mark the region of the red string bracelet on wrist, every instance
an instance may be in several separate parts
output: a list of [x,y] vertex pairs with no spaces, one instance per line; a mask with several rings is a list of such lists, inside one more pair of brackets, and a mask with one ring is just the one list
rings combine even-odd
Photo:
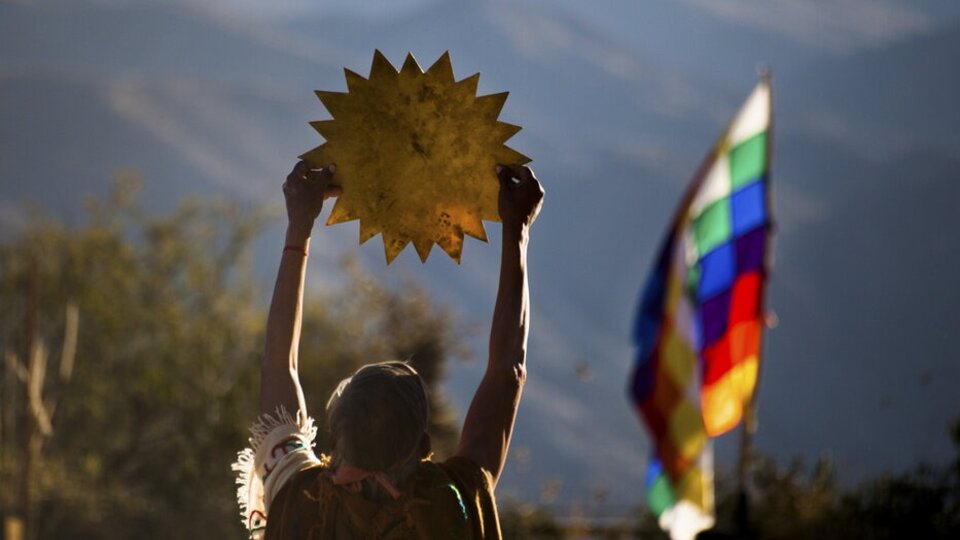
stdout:
[[283,253],[290,251],[300,253],[304,256],[309,255],[305,247],[293,245],[286,245],[283,249]]

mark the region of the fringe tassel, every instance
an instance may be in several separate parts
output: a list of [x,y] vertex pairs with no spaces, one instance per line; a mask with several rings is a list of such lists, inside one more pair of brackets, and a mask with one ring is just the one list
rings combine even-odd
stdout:
[[267,436],[275,429],[283,425],[290,424],[296,425],[300,433],[308,438],[313,448],[317,432],[317,428],[313,418],[306,415],[299,410],[295,419],[285,407],[281,405],[276,410],[275,415],[265,413],[260,415],[257,420],[250,428],[251,436],[248,440],[250,445],[249,449],[256,455]]
[[249,527],[250,505],[250,500],[251,480],[255,473],[255,452],[250,448],[246,448],[238,453],[236,462],[231,465],[231,469],[237,473],[237,499],[243,523],[245,527]]

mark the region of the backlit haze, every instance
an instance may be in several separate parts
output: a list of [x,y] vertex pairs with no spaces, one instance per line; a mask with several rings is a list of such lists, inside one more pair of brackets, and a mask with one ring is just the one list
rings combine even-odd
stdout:
[[[609,503],[632,505],[642,501],[647,435],[624,395],[632,357],[629,335],[635,301],[681,193],[704,155],[757,80],[757,65],[766,64],[773,72],[775,111],[773,170],[777,228],[769,304],[780,324],[767,333],[760,383],[758,449],[779,459],[831,457],[843,483],[909,467],[922,460],[940,463],[950,455],[946,425],[960,413],[960,362],[954,345],[960,333],[960,243],[956,216],[960,214],[960,70],[960,3],[944,1],[826,0],[729,0],[437,2],[433,1],[261,1],[22,0],[0,2],[0,233],[24,223],[26,200],[67,221],[81,220],[84,195],[103,195],[117,170],[135,169],[146,177],[145,199],[159,212],[187,194],[238,198],[252,205],[281,205],[280,184],[299,155],[321,141],[306,122],[328,117],[312,90],[344,91],[343,66],[366,75],[375,47],[398,66],[408,50],[426,67],[449,49],[458,79],[480,71],[480,94],[511,91],[500,120],[525,127],[508,145],[529,156],[548,193],[529,248],[533,309],[528,382],[506,471],[498,492],[503,497],[550,503],[588,501],[605,492]],[[463,321],[474,359],[452,365],[446,389],[461,415],[480,378],[497,281],[499,224],[487,224],[490,245],[467,239],[460,267],[438,253],[422,266],[411,246],[387,269],[379,237],[358,248],[356,223],[317,230],[311,255],[310,286],[336,287],[341,257],[354,253],[367,271],[396,284],[414,278]],[[258,242],[255,267],[266,299],[283,239],[278,221]],[[729,471],[735,464],[736,434],[718,442],[717,469]],[[316,413],[326,396],[307,396]]]

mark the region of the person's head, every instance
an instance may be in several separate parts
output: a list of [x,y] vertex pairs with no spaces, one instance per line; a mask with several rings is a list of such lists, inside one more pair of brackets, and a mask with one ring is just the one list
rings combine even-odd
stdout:
[[386,362],[362,366],[353,376],[341,381],[327,403],[329,433],[335,463],[344,462],[365,470],[379,472],[396,472],[405,465],[417,461],[429,452],[429,440],[426,435],[430,412],[426,386],[417,372],[404,362]]

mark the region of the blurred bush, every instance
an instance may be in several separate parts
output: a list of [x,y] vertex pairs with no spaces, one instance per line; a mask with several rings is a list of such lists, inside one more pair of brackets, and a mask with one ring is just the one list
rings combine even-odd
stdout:
[[758,538],[770,540],[840,540],[855,539],[884,540],[907,539],[944,540],[960,538],[960,419],[951,427],[951,437],[956,452],[952,462],[940,466],[920,464],[907,471],[882,475],[850,488],[837,485],[833,464],[827,459],[818,460],[811,468],[798,459],[784,467],[779,466],[770,458],[760,455],[754,460],[749,489],[749,526],[747,531],[738,531],[735,515],[739,501],[736,487],[729,477],[717,475],[717,497],[718,531],[703,536],[711,538]]
[[[75,228],[37,214],[25,228],[1,240],[0,254],[0,350],[8,360],[0,375],[0,514],[10,516],[24,511],[22,484],[25,460],[31,456],[28,539],[201,538],[243,537],[230,464],[246,442],[247,430],[258,410],[259,367],[267,308],[249,270],[250,244],[269,220],[266,212],[227,202],[188,200],[169,216],[148,216],[139,201],[136,181],[119,182],[107,199],[90,202],[88,221]],[[433,304],[423,291],[412,285],[389,291],[364,275],[355,265],[347,264],[345,286],[332,292],[307,292],[300,366],[309,407],[323,428],[323,405],[336,383],[366,362],[409,358],[432,387],[434,449],[449,454],[458,436],[455,417],[438,389],[448,357],[463,354],[449,313]],[[28,378],[21,368],[31,332],[51,353],[49,358],[58,359],[69,303],[79,312],[75,367],[70,379],[53,376],[61,367],[50,359],[42,392],[49,405],[56,401],[50,436],[40,433],[26,403]]]

